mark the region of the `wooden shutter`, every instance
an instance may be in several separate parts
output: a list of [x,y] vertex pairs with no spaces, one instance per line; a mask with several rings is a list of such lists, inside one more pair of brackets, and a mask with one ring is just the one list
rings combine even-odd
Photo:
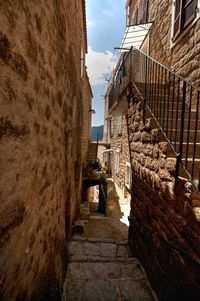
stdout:
[[182,0],[176,0],[175,3],[175,8],[174,23],[174,39],[180,34],[181,30],[181,18],[182,4]]
[[196,18],[197,10],[197,0],[176,0],[175,3],[175,7],[174,26],[174,39]]
[[195,19],[197,10],[197,0],[183,0],[183,4],[182,17],[182,23],[183,29],[187,27],[188,25],[189,24]]

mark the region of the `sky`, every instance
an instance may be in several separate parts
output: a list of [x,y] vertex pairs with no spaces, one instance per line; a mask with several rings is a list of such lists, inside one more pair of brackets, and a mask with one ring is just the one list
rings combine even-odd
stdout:
[[98,126],[103,124],[104,112],[104,100],[103,96],[105,93],[108,83],[107,79],[109,79],[112,71],[116,63],[119,53],[116,49],[114,52],[114,47],[119,47],[122,39],[125,28],[125,0],[86,0],[87,31],[88,47],[88,52],[86,60],[87,69],[93,93],[93,106],[92,106],[96,113],[92,117],[92,126]]

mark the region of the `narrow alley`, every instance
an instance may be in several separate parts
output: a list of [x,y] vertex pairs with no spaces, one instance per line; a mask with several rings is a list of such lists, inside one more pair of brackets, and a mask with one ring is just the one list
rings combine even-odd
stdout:
[[69,247],[69,263],[64,286],[62,300],[65,301],[119,301],[123,300],[132,301],[155,301],[157,300],[144,270],[139,260],[133,256],[128,246],[128,217],[130,209],[130,203],[126,198],[120,199],[117,195],[113,181],[108,179],[108,184],[107,213],[106,215],[96,212],[91,212],[86,220],[82,220],[84,227],[83,234],[75,233],[72,237]]
[[200,0],[0,0],[0,301],[200,301]]

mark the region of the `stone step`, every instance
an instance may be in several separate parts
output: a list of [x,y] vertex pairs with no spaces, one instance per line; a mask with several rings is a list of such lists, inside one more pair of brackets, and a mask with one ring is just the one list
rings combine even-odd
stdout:
[[[167,107],[163,114],[163,112],[162,111],[160,115],[160,112],[160,111],[156,109],[152,108],[151,109],[153,114],[158,118],[160,117],[158,116],[161,116],[167,119],[167,117],[168,115],[168,118],[172,118],[176,120],[176,115],[177,117],[178,116],[178,119],[181,119],[182,113],[182,111],[180,110],[178,110],[178,115],[177,114],[177,111],[175,110],[172,111],[170,107],[169,111],[168,112]],[[190,119],[192,120],[196,120],[196,113],[195,111],[191,111],[190,114]],[[185,119],[189,119],[189,112],[190,111],[186,110],[184,115]],[[200,117],[199,115],[199,119],[200,121]]]
[[[164,100],[162,102],[157,100],[155,100],[151,102],[150,105],[154,108],[158,109],[158,111],[165,109],[166,110],[176,111],[178,107],[179,112],[180,111],[182,110],[182,104],[180,103],[169,101],[169,104],[166,99],[165,103]],[[189,108],[186,104],[185,111],[189,111]],[[192,112],[197,112],[194,110],[192,110]]]
[[153,291],[150,286],[145,273],[139,263],[111,262],[103,263],[93,262],[95,263],[87,262],[82,263],[69,263],[63,290],[62,301],[106,301],[125,300],[134,301],[138,300],[153,301],[157,300]]
[[[139,300],[156,301],[157,299],[149,283],[147,276],[138,259],[134,257],[128,257],[126,253],[124,253],[124,248],[128,249],[128,246],[113,244],[115,243],[105,242],[71,241],[70,243],[69,252],[71,257],[68,267],[63,289],[62,301],[90,301],[97,300],[104,301],[127,300],[134,301]],[[100,249],[104,250],[103,254],[107,253],[106,256],[98,256]],[[114,248],[119,251],[113,253]],[[80,255],[83,250],[85,255]]]
[[[192,158],[188,158],[187,162],[188,160],[187,166],[185,166],[185,159],[183,158],[182,160],[183,164],[184,165],[180,164],[179,169],[179,177],[190,179],[188,177],[188,175],[185,170],[186,169],[189,174],[191,175],[192,167]],[[196,187],[198,187],[200,178],[200,159],[196,159],[194,167],[193,179],[193,183],[194,181]],[[176,164],[176,158],[173,156],[167,158],[173,159],[175,164]],[[182,167],[184,166],[185,168],[185,169]]]
[[[125,245],[117,245],[116,243],[100,241],[92,241],[92,243],[90,239],[90,241],[71,241],[69,248],[69,251],[70,261],[75,261],[79,260],[82,261],[89,260],[93,260],[94,257],[98,258],[102,258],[104,261],[104,258],[111,258],[122,257],[118,255],[120,253],[124,255],[122,256],[127,258],[131,256],[131,255],[128,251],[128,247]],[[123,252],[122,251],[123,248]]]
[[[168,118],[168,128],[169,126],[175,129],[176,127],[176,123],[177,123],[177,128],[180,128],[181,126],[181,119],[178,119],[177,122],[176,121],[176,118],[173,118],[173,120],[170,118]],[[196,120],[194,119],[190,119],[190,129],[195,129]],[[161,118],[160,123],[163,127],[166,127],[167,125],[167,118]],[[184,126],[186,130],[188,127],[189,118],[188,120],[188,118],[184,120]],[[197,123],[199,124],[198,128],[200,129],[200,121]]]
[[[194,143],[189,143],[188,146],[188,157],[193,157],[194,145]],[[199,159],[200,159],[200,143],[196,143],[196,158]],[[174,153],[171,147],[168,147],[167,152],[167,156],[172,157],[170,156],[174,156]],[[185,141],[183,144],[183,157],[185,157],[186,156],[187,144]],[[176,151],[179,152],[179,143],[177,143],[176,146]],[[171,142],[175,149],[175,142],[171,141],[173,142]]]
[[[177,130],[173,129],[168,132],[168,137],[169,137],[171,141],[175,141],[175,137],[178,142],[180,139],[180,129]],[[192,143],[195,141],[195,130],[190,130],[189,135],[189,142]],[[186,129],[183,134],[183,141],[186,142],[187,142],[188,131]],[[200,140],[200,128],[198,131],[197,129],[196,138],[196,139],[197,144]]]
[[[200,159],[195,159],[194,166],[194,175],[193,173],[194,179],[195,179],[199,180],[200,172]],[[191,175],[192,170],[192,166],[193,162],[192,158],[188,158],[187,163],[187,168],[186,168]],[[182,160],[183,162],[185,166],[185,159]]]

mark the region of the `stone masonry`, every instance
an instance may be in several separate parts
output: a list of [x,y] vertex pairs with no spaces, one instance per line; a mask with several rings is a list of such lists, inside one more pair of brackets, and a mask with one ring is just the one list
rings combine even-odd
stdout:
[[81,78],[81,49],[86,52],[86,46],[84,18],[84,1],[55,0],[43,1],[6,1],[0,0],[0,7],[0,118],[0,245],[0,299],[5,301],[20,300],[59,300],[67,264],[67,241],[69,237],[77,203],[80,199],[82,163],[87,151],[88,135],[82,136],[83,124],[87,124],[89,130],[89,112],[91,97],[91,92],[86,75]]
[[[171,43],[172,27],[172,15],[173,1],[169,0],[162,1],[158,0],[150,0],[149,3],[148,16],[148,20],[154,22],[150,31],[147,43],[149,42],[149,55],[161,63],[165,66],[174,70],[178,74],[184,78],[188,79],[192,82],[199,86],[200,84],[200,19],[194,25],[189,27],[189,30],[185,30],[185,34],[180,38],[176,40],[174,44]],[[145,50],[145,44],[144,46],[144,52]]]
[[134,96],[134,92],[129,104],[128,116],[129,140],[131,152],[132,175],[132,195],[130,221],[129,236],[129,243],[133,252],[140,258],[157,293],[160,301],[190,300],[195,301],[199,300],[200,286],[199,278],[200,272],[200,230],[198,218],[195,218],[194,211],[199,204],[199,199],[192,195],[191,186],[187,181],[183,179],[179,181],[179,185],[176,195],[174,192],[174,182],[175,160],[167,156],[168,152],[167,144],[160,139],[159,131],[155,126],[153,119],[148,111],[144,113],[142,100],[138,96]]
[[125,224],[121,222],[121,217],[124,212],[119,200],[114,183],[111,179],[108,179],[108,192],[106,205],[107,207],[107,217],[94,213],[86,220],[84,220],[84,230],[81,234],[76,233],[72,237],[69,248],[69,263],[63,290],[62,300],[65,301],[118,301],[156,301],[157,299],[150,285],[147,277],[140,262],[130,251],[128,244],[128,228]]
[[[115,182],[118,186],[118,187],[122,189],[125,188],[126,167],[126,163],[131,161],[130,160],[129,150],[128,139],[127,124],[126,117],[127,116],[123,115],[122,120],[122,128],[120,132],[118,129],[118,124],[117,126],[118,120],[118,115],[113,113],[112,117],[113,123],[113,132],[111,135],[110,144],[111,142],[111,149],[113,150],[112,155],[112,165],[111,163],[112,169],[112,176]],[[116,174],[116,150],[119,150],[120,158],[120,165],[119,174]]]

